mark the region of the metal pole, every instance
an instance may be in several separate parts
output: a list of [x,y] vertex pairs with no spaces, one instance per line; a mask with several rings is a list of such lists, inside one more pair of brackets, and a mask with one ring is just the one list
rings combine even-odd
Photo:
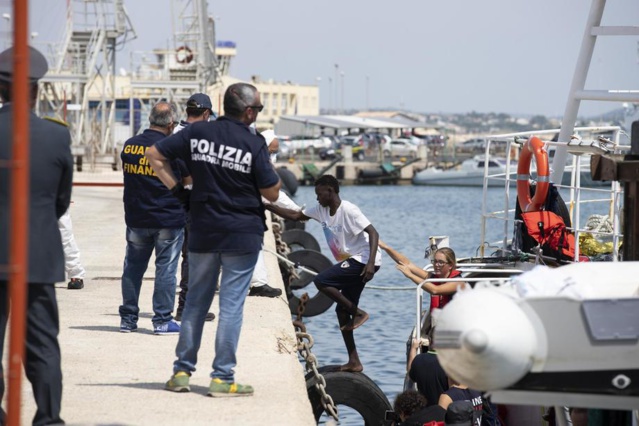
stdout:
[[334,77],[335,85],[335,109],[337,110],[338,101],[338,97],[339,77],[339,64],[336,63],[335,66],[335,79]]
[[332,78],[330,77],[328,77],[329,89],[329,109],[328,114],[332,114],[333,112],[333,97],[332,82]]
[[345,75],[343,71],[340,73],[341,79],[341,107],[340,105],[341,114],[344,114],[344,77]]
[[366,100],[366,110],[368,110],[370,109],[369,104],[369,77],[367,74],[366,79]]
[[10,327],[7,407],[7,426],[20,426],[20,419],[22,365],[25,349],[26,323],[28,252],[29,192],[29,132],[28,125],[31,95],[28,81],[29,67],[29,50],[27,42],[28,16],[28,1],[14,1],[14,44],[12,98],[14,116],[13,120],[12,161],[10,209],[10,221],[12,225],[9,236],[9,297],[11,306],[10,317]]

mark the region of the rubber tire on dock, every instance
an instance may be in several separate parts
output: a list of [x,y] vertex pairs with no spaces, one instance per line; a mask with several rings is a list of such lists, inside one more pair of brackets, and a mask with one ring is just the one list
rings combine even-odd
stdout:
[[[385,425],[384,419],[386,410],[392,410],[392,406],[383,392],[369,377],[362,373],[344,372],[338,370],[339,366],[331,365],[319,368],[319,372],[323,375],[326,382],[326,393],[330,395],[336,405],[342,405],[352,408],[361,415],[366,425]],[[306,376],[306,387],[316,421],[318,422],[324,410],[321,403],[321,395],[315,386],[315,378],[311,371]]]
[[[330,260],[319,251],[304,249],[290,252],[287,256],[288,260],[313,271],[318,273],[330,268],[333,264]],[[301,270],[299,273],[300,278],[292,281],[290,285],[292,289],[301,289],[309,285],[313,281],[314,276]]]
[[313,235],[301,229],[292,229],[284,231],[281,235],[282,241],[286,243],[292,251],[297,251],[301,249],[312,250],[321,253],[321,249],[319,244]]
[[294,174],[289,170],[287,168],[282,166],[277,168],[276,171],[282,181],[282,185],[281,189],[290,196],[294,196],[298,188],[299,184]]
[[304,230],[305,228],[305,222],[296,221],[292,220],[286,219],[284,221],[284,229],[285,231],[295,229],[299,229]]
[[[289,253],[288,259],[316,272],[320,272],[332,266],[332,262],[321,253],[311,250],[300,250]],[[300,272],[300,280],[294,280],[289,287],[288,282],[288,277],[286,273],[286,268],[281,267],[284,284],[291,314],[296,315],[300,304],[300,300],[293,292],[293,290],[299,290],[309,285],[313,280],[314,276],[308,273]],[[317,291],[317,293],[307,301],[302,317],[310,317],[322,314],[328,310],[333,304],[333,300],[323,293]]]

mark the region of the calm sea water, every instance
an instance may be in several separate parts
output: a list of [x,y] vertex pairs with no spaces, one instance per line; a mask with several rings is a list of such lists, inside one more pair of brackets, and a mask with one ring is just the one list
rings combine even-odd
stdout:
[[[450,244],[458,257],[475,256],[480,242],[482,188],[408,186],[342,186],[340,192],[341,198],[355,203],[369,219],[380,234],[380,238],[407,256],[418,265],[425,265],[424,251],[428,244],[428,237],[446,235],[450,237]],[[414,325],[415,309],[415,286],[397,270],[393,261],[384,252],[381,267],[369,286],[412,287],[411,291],[364,289],[359,306],[370,314],[370,320],[355,331],[355,339],[365,374],[375,381],[392,403],[396,395],[402,391],[405,372],[406,343]],[[315,341],[313,352],[317,355],[320,365],[341,364],[347,362],[347,354],[341,337],[333,307],[321,315],[303,319]],[[320,244],[323,254],[334,261],[328,248],[319,223],[311,220],[306,226],[306,231],[312,234]],[[300,187],[294,198],[298,204],[310,206],[316,202],[314,187]],[[340,425],[359,425],[364,422],[356,412],[346,407],[340,407]],[[490,212],[503,208],[503,188],[490,188],[488,194]],[[488,228],[487,241],[500,241],[503,237],[504,222],[490,221]],[[600,205],[582,209],[582,219],[592,213],[607,214],[607,205]],[[309,290],[312,294],[316,291],[311,283]]]

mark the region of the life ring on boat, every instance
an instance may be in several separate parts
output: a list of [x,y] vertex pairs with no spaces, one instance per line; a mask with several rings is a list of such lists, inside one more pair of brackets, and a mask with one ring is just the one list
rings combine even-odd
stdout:
[[[385,412],[393,408],[385,395],[372,379],[362,373],[347,372],[339,371],[339,365],[330,365],[317,369],[326,381],[325,391],[332,398],[335,405],[343,405],[351,408],[361,415],[365,425],[377,425],[384,424]],[[308,396],[316,421],[319,421],[324,409],[322,405],[322,396],[315,385],[316,381],[314,373],[310,372],[306,376],[306,385]]]
[[[550,183],[548,155],[540,138],[533,136],[526,142],[522,148],[518,164],[517,173],[517,193],[520,207],[523,212],[529,212],[541,210],[545,203]],[[534,196],[531,199],[529,182],[530,174],[530,165],[533,155],[535,159],[537,171],[537,183]]]
[[193,54],[190,48],[186,46],[180,46],[176,51],[176,61],[181,64],[186,64],[190,63],[193,59]]

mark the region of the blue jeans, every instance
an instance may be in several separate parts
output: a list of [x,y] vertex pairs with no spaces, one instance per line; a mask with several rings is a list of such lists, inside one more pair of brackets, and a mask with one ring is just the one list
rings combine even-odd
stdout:
[[139,310],[138,305],[143,276],[148,266],[149,260],[155,248],[155,279],[153,297],[153,306],[154,314],[152,321],[154,325],[165,323],[173,319],[172,312],[174,307],[176,286],[176,274],[183,237],[183,228],[152,229],[127,227],[126,234],[127,245],[121,285],[122,290],[123,304],[118,308],[123,323],[130,325],[137,325]]
[[214,297],[221,268],[222,277],[220,285],[219,302],[220,307],[215,344],[215,356],[212,366],[211,378],[217,378],[230,383],[234,382],[234,373],[233,369],[236,365],[236,354],[243,317],[243,307],[259,251],[242,253],[232,252],[201,253],[189,252],[189,288],[183,313],[179,338],[176,350],[177,359],[174,363],[174,372],[182,371],[192,373],[195,369],[198,351],[200,347],[205,317],[209,310]]

